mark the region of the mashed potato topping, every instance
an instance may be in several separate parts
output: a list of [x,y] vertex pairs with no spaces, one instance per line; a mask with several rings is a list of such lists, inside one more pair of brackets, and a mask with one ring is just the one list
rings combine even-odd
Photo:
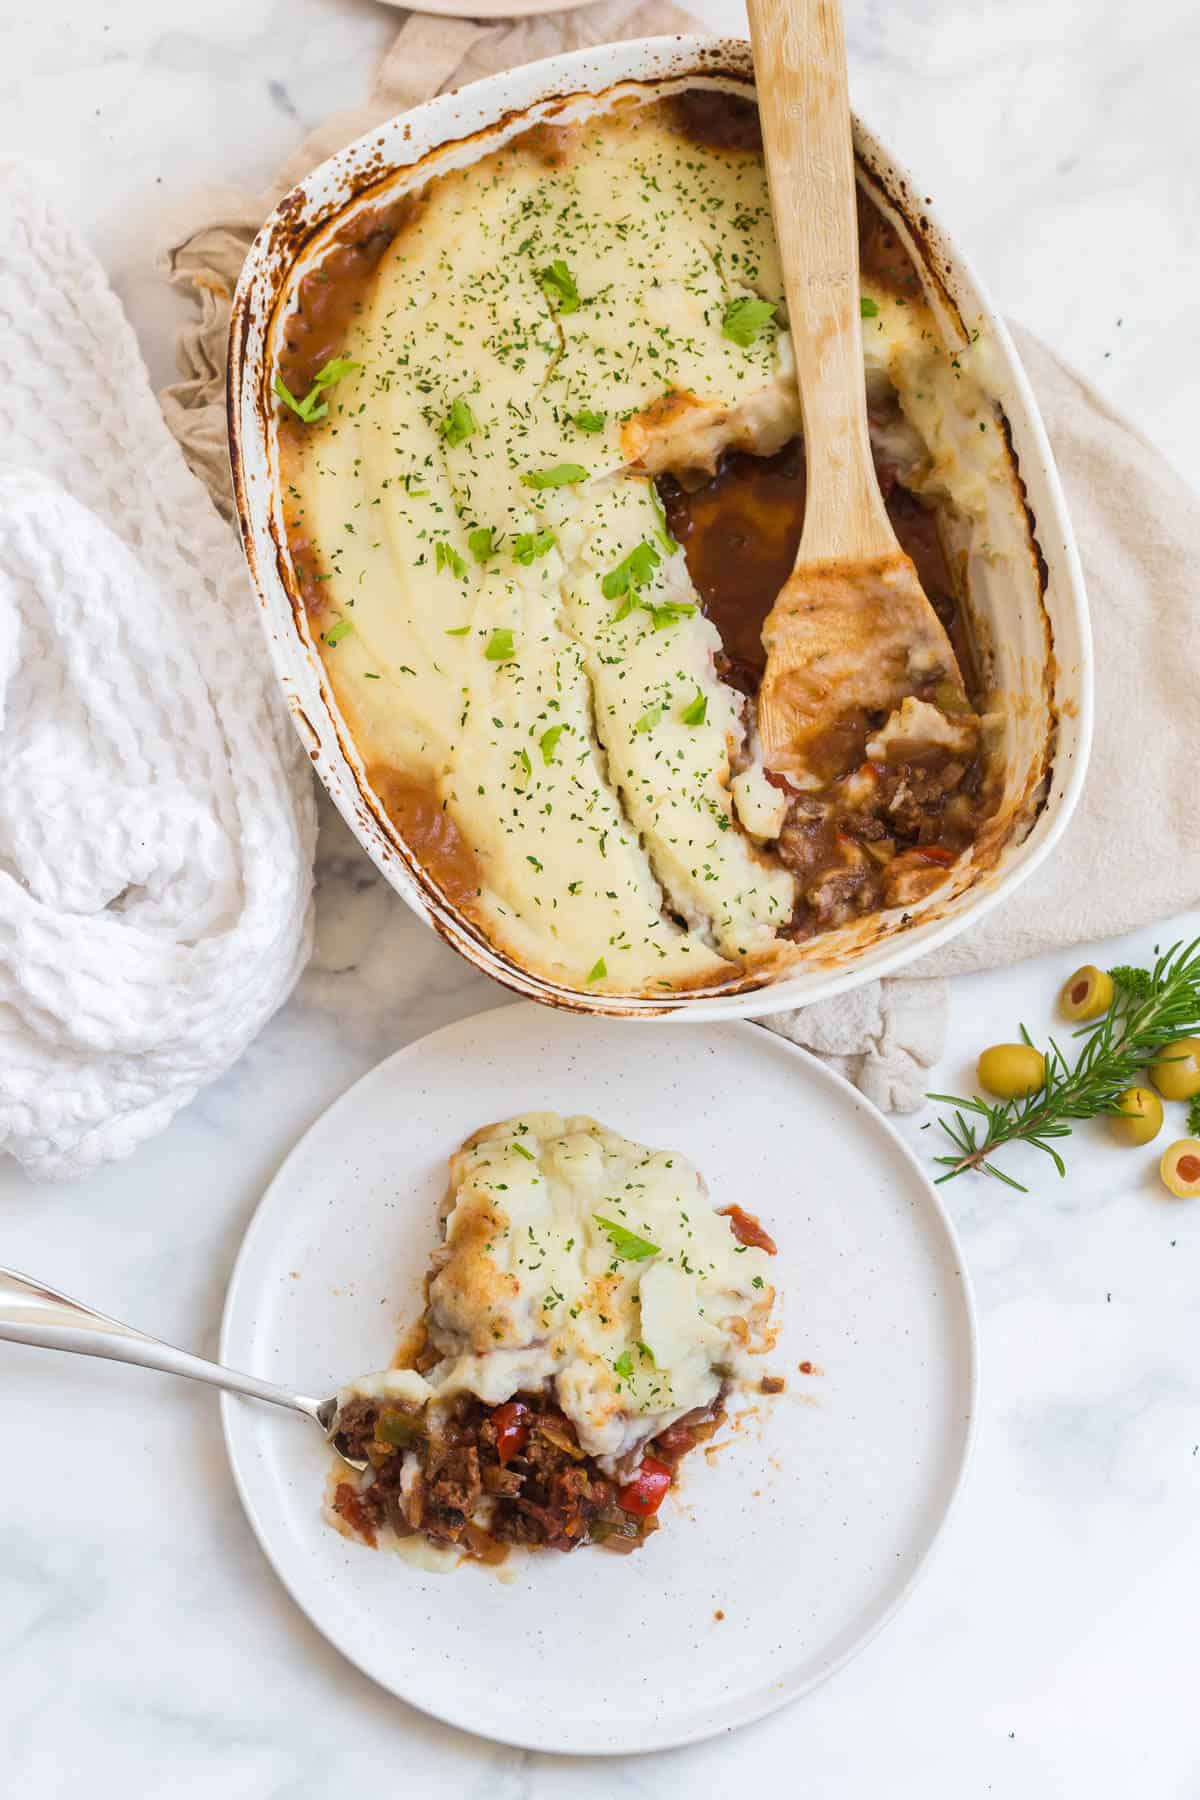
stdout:
[[774,1297],[767,1251],[739,1241],[728,1217],[714,1211],[700,1175],[684,1157],[631,1142],[588,1118],[534,1112],[479,1131],[452,1159],[444,1244],[435,1255],[425,1312],[429,1352],[439,1357],[424,1377],[411,1370],[392,1370],[355,1383],[345,1394],[421,1407],[468,1392],[493,1407],[515,1395],[549,1386],[586,1452],[608,1473],[627,1470],[645,1444],[683,1415],[711,1405],[751,1352],[767,1348],[768,1319]]
[[[804,908],[815,877],[785,827],[789,798],[766,780],[747,688],[730,684],[720,633],[703,609],[683,551],[668,530],[654,479],[669,470],[688,486],[712,476],[731,449],[769,458],[798,436],[800,411],[761,153],[741,143],[706,143],[682,131],[669,105],[626,102],[576,127],[537,128],[470,166],[438,176],[408,208],[339,339],[340,373],[320,422],[287,419],[281,438],[289,543],[334,692],[377,792],[426,868],[492,942],[521,965],[575,990],[645,994],[720,985],[795,954],[791,938],[839,920]],[[942,350],[927,307],[864,283],[872,409],[894,471],[949,508],[962,489],[964,530],[994,533],[992,479],[1005,454],[1001,433],[966,361]],[[881,904],[879,870],[896,844],[888,820],[837,890],[843,912]]]

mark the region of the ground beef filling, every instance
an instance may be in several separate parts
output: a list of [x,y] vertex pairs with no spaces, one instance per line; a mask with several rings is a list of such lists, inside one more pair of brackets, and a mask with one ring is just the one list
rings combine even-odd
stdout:
[[[982,764],[977,756],[952,754],[944,745],[915,743],[891,751],[886,762],[868,762],[866,744],[886,723],[886,716],[862,714],[834,720],[809,757],[827,785],[815,794],[797,794],[782,776],[769,777],[792,798],[774,853],[797,879],[797,905],[784,935],[801,940],[873,911],[914,902],[944,879],[946,870],[973,841],[986,810]],[[682,546],[704,610],[722,635],[716,673],[743,696],[747,746],[766,660],[761,626],[794,565],[803,521],[806,483],[802,442],[795,440],[770,459],[736,451],[723,456],[712,479],[687,491],[669,475],[657,481],[671,533]],[[968,697],[938,669],[914,689],[914,696],[952,713],[962,710],[978,685],[952,573],[942,550],[934,512],[898,482],[895,471],[877,455],[877,471],[891,521],[955,650],[968,688]],[[733,774],[751,760],[748,748],[733,759]]]
[[[336,1443],[346,1454],[370,1464],[362,1485],[348,1479],[338,1484],[332,1505],[347,1527],[372,1546],[385,1525],[402,1538],[418,1534],[486,1562],[502,1561],[510,1545],[571,1551],[588,1543],[623,1552],[638,1548],[657,1527],[656,1516],[626,1509],[632,1491],[604,1475],[579,1445],[573,1425],[547,1395],[522,1394],[494,1409],[468,1395],[422,1414],[370,1399],[354,1399],[341,1409]],[[686,1453],[715,1433],[723,1417],[719,1403],[669,1426],[647,1446],[647,1457],[674,1474]]]
[[[827,793],[793,795],[776,848],[778,856],[797,878],[797,904],[789,934],[796,938],[823,931],[876,909],[913,903],[938,883],[959,854],[971,845],[979,822],[983,769],[979,758],[958,756],[941,745],[914,744],[897,759],[862,763],[849,781]],[[790,792],[783,777],[769,777]]]

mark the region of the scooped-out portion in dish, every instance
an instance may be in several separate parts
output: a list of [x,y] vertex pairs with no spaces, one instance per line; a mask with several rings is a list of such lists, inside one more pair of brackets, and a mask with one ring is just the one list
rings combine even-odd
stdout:
[[510,1545],[568,1551],[590,1544],[621,1551],[636,1550],[657,1527],[659,1509],[687,1452],[714,1436],[737,1385],[770,1394],[783,1385],[754,1367],[771,1345],[773,1241],[754,1217],[735,1205],[716,1212],[698,1172],[682,1156],[633,1143],[589,1118],[530,1113],[477,1131],[451,1158],[449,1190],[441,1212],[442,1240],[428,1271],[421,1346],[412,1363],[356,1380],[340,1393],[335,1444],[370,1466],[357,1480],[340,1475],[329,1500],[334,1524],[369,1543],[415,1537],[486,1562],[502,1561]]
[[1028,542],[1000,415],[988,396],[982,347],[948,349],[900,240],[864,200],[862,313],[873,448],[890,515],[953,644],[963,675],[914,654],[909,693],[890,715],[855,710],[832,717],[809,748],[804,778],[765,766],[754,708],[765,662],[760,627],[794,560],[805,505],[801,420],[755,107],[746,96],[704,86],[663,97],[626,97],[576,124],[534,127],[488,155],[357,213],[336,232],[276,323],[274,377],[286,525],[292,569],[337,702],[383,809],[447,902],[518,966],[574,991],[652,996],[770,980],[810,952],[813,939],[879,910],[918,906],[970,851],[1001,790],[998,743],[962,600],[970,558],[1001,560]]

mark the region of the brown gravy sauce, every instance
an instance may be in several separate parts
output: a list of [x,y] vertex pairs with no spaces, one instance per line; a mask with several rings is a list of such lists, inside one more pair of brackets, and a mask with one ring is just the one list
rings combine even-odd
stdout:
[[[757,691],[766,663],[761,633],[764,621],[794,566],[803,523],[806,485],[803,443],[796,438],[774,457],[762,458],[740,451],[726,455],[712,479],[688,493],[670,475],[657,481],[671,533],[684,549],[689,571],[706,611],[718,629],[730,667],[726,678],[748,695]],[[971,658],[955,584],[938,534],[936,516],[896,481],[894,472],[877,462],[888,511],[901,546],[912,559],[925,592],[948,631],[966,677]]]
[[368,782],[395,828],[421,864],[433,876],[446,898],[468,917],[474,915],[482,878],[478,860],[441,800],[432,782],[416,779],[386,764],[373,764],[366,770]]
[[[291,393],[298,399],[307,394],[319,369],[343,351],[348,330],[361,307],[366,289],[386,251],[405,228],[418,218],[426,205],[427,190],[422,188],[359,213],[332,237],[319,265],[301,277],[294,309],[285,316],[278,360],[279,373]],[[288,412],[280,423],[298,433],[307,429]]]

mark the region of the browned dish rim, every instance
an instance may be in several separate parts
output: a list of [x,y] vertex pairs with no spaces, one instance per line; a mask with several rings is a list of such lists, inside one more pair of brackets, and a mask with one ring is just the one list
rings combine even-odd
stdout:
[[[1045,642],[1041,678],[1050,726],[1021,794],[976,839],[966,880],[947,882],[945,892],[918,913],[873,914],[857,922],[854,945],[822,955],[820,938],[809,941],[802,955],[665,998],[586,993],[560,985],[517,964],[449,901],[400,834],[368,782],[318,661],[315,670],[328,719],[356,788],[356,810],[364,830],[383,836],[422,898],[430,922],[441,937],[500,982],[525,996],[573,1011],[642,1018],[672,1017],[687,1009],[690,1001],[729,998],[761,989],[805,970],[848,968],[868,950],[916,925],[925,926],[941,917],[995,865],[1009,844],[1026,838],[1045,808],[1050,792],[1059,722],[1053,630],[1046,603],[1048,573],[1009,421],[997,403],[1016,495],[1023,511]],[[245,482],[238,397],[249,344],[256,331],[271,341],[296,262],[347,213],[380,196],[398,180],[415,186],[467,145],[487,145],[525,120],[550,121],[580,101],[599,108],[618,91],[646,93],[714,78],[750,94],[755,87],[748,64],[740,66],[719,46],[697,56],[693,64],[660,75],[618,80],[601,89],[569,87],[504,112],[484,127],[445,138],[408,164],[391,161],[380,138],[362,168],[347,177],[343,195],[314,212],[302,186],[285,197],[264,229],[265,255],[273,288],[269,316],[255,319],[244,282],[233,306],[227,385],[234,494],[245,553],[257,581],[251,498]],[[899,227],[935,300],[966,342],[970,332],[955,294],[954,265],[922,200],[855,121],[857,170],[860,182]],[[305,610],[279,521],[272,509],[267,518],[278,580],[289,601],[295,628],[307,659],[314,660],[305,636]],[[269,442],[274,406],[265,362],[255,401],[260,433]],[[290,707],[314,764],[321,760],[320,735],[294,698]]]

